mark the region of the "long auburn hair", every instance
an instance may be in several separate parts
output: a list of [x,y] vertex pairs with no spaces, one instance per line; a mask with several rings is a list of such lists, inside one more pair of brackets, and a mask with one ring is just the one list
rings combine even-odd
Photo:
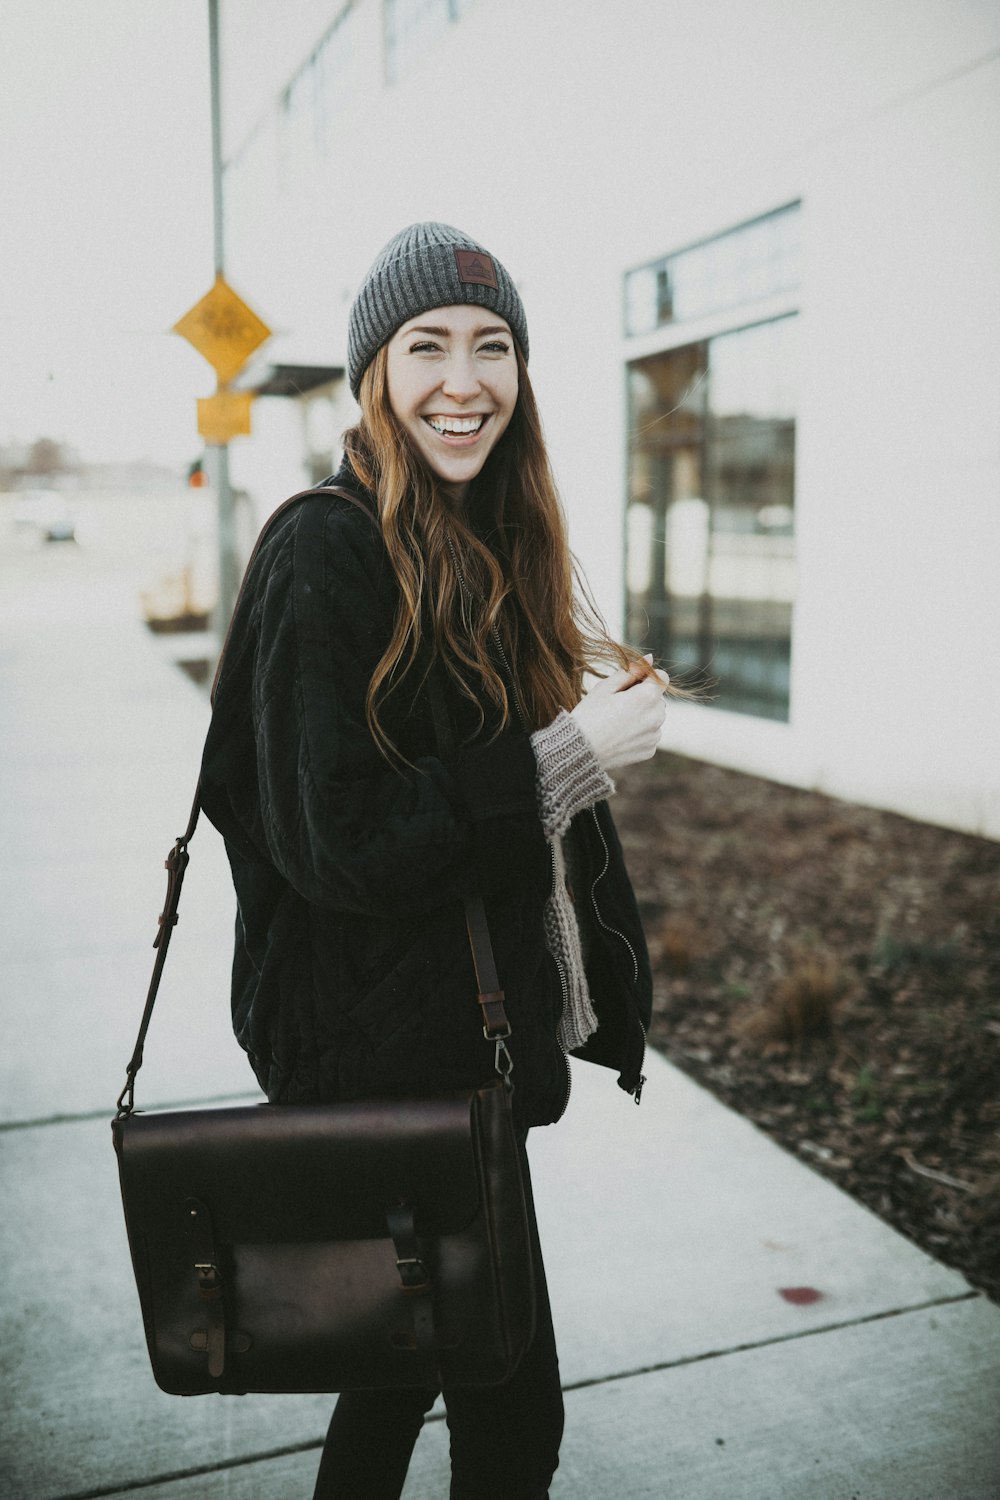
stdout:
[[[460,505],[416,453],[389,405],[386,345],[381,347],[364,373],[358,393],[362,419],[344,435],[344,450],[357,480],[376,497],[378,520],[400,593],[391,641],[374,671],[367,695],[367,720],[374,739],[388,759],[400,756],[380,721],[379,708],[411,672],[419,670],[426,630],[431,629],[433,650],[461,694],[475,706],[483,723],[483,698],[496,709],[501,727],[520,716],[530,731],[550,723],[560,708],[571,710],[580,699],[584,673],[615,667],[652,670],[639,651],[612,640],[590,597],[569,550],[564,517],[548,458],[539,415],[522,353],[515,342],[519,390],[512,418]],[[511,705],[498,658],[500,652],[515,672],[515,703]],[[469,522],[480,517],[489,546]]]

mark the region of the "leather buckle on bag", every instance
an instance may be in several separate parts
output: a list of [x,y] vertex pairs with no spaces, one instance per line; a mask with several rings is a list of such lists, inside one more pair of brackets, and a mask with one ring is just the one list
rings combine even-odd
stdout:
[[220,1300],[222,1296],[222,1277],[215,1263],[196,1263],[194,1267],[197,1277],[199,1299],[205,1302],[214,1302]]
[[411,1204],[400,1203],[389,1206],[386,1211],[387,1226],[393,1242],[402,1291],[409,1293],[424,1293],[431,1287],[430,1273],[419,1252],[419,1243],[416,1235],[414,1210]]
[[421,1292],[426,1290],[430,1283],[430,1278],[426,1267],[420,1257],[406,1257],[395,1260],[404,1292]]

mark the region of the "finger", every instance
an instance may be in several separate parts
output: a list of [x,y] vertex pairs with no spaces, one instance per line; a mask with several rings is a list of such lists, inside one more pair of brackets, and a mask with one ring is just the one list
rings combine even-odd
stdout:
[[620,670],[610,674],[604,681],[608,691],[615,693],[623,691],[642,681],[645,675],[634,666]]
[[[626,670],[629,687],[646,681],[650,674],[637,662],[633,662]],[[645,656],[643,659],[651,664],[651,656]]]

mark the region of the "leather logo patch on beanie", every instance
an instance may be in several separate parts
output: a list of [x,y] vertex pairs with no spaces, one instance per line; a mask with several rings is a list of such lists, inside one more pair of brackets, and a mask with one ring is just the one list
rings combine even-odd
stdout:
[[492,258],[483,251],[462,249],[456,247],[454,251],[459,281],[465,284],[483,285],[498,290],[498,281]]

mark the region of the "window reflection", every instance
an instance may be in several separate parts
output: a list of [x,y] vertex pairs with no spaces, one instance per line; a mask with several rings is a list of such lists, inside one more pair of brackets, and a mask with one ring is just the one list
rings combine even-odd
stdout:
[[630,464],[627,528],[628,627],[630,639],[647,645],[673,668],[706,668],[717,681],[717,703],[724,708],[779,719],[788,719],[791,620],[795,589],[794,518],[794,452],[797,318],[790,316],[634,362],[629,368]]

